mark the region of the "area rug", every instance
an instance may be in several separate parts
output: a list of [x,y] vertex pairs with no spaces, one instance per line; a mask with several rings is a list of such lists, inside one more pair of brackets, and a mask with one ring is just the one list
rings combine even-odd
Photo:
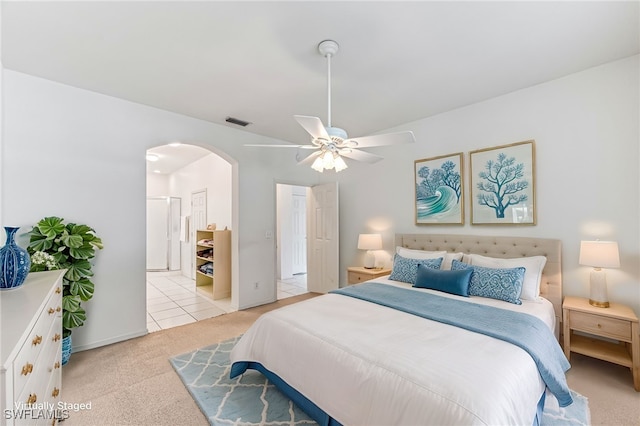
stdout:
[[[317,425],[314,421],[286,397],[259,372],[249,370],[237,378],[229,379],[230,360],[228,356],[240,336],[232,339],[171,358],[170,362],[203,413],[211,425],[219,426],[224,425],[264,426],[289,425]],[[566,426],[570,425],[585,426],[590,425],[590,415],[587,398],[571,390],[574,403],[565,408],[559,407],[557,400],[551,394],[547,393],[542,423],[545,426]]]

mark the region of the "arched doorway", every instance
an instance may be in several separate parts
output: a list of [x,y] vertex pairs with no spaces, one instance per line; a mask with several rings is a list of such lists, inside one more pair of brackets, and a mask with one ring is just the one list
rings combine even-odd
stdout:
[[[150,332],[194,322],[236,310],[232,299],[212,300],[209,294],[196,286],[196,246],[198,235],[193,219],[194,209],[198,209],[198,216],[207,224],[216,224],[217,229],[233,230],[234,214],[234,178],[237,174],[233,169],[238,166],[223,153],[214,152],[215,148],[186,144],[170,144],[150,148],[147,152],[147,259],[165,244],[159,242],[165,238],[169,255],[165,267],[159,267],[157,261],[152,268],[147,265],[147,327]],[[163,221],[162,203],[164,199],[168,200],[167,220]],[[198,194],[200,203],[194,208],[194,194]],[[162,254],[154,258],[162,260]],[[160,224],[156,230],[151,226]],[[158,204],[161,210],[156,212]],[[233,246],[232,253],[237,250]]]

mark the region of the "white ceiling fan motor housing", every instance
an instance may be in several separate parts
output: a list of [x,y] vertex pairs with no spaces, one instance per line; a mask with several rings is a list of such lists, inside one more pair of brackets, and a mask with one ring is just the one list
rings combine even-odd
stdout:
[[326,57],[328,55],[334,56],[338,51],[339,47],[338,43],[333,40],[325,40],[321,42],[320,42],[318,46],[318,49],[321,54]]

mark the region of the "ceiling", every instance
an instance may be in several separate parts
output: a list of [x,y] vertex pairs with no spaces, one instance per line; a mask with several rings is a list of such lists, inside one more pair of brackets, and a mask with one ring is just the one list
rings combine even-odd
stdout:
[[[445,2],[421,1],[404,2],[324,1],[312,2],[184,1],[162,2],[139,1],[125,2],[8,2],[2,1],[2,63],[5,68],[297,144],[310,142],[308,134],[292,119],[294,114],[318,116],[327,124],[327,60],[316,51],[320,40],[336,39],[341,49],[332,60],[332,125],[345,128],[351,137],[367,135],[557,78],[640,52],[639,2],[573,2]],[[246,129],[224,122],[229,116],[252,122]]]

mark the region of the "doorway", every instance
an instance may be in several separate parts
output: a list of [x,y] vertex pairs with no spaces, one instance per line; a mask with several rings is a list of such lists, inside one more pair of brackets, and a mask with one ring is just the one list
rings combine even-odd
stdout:
[[[180,255],[176,257],[169,268],[147,273],[147,328],[150,332],[194,322],[234,311],[230,300],[214,301],[198,290],[195,284],[194,256],[196,220],[204,224],[215,222],[232,229],[232,217],[233,167],[230,161],[208,149],[192,145],[182,144],[178,146],[165,145],[153,148],[147,151],[147,172],[147,198],[169,199],[180,208],[174,208],[173,213],[178,216],[172,218],[177,230],[177,249],[173,247]],[[147,240],[147,255],[154,252],[160,244]],[[202,201],[192,207],[193,196]],[[147,217],[147,228],[151,224]]]
[[276,222],[277,296],[278,300],[301,294],[307,293],[307,214],[306,209],[308,188],[303,186],[284,184],[276,184],[276,205],[277,217]]
[[[293,228],[305,224],[304,237],[304,244],[299,238],[296,242],[304,247],[306,271],[304,275],[306,285],[305,289],[291,289],[293,294],[285,295],[279,294],[276,298],[287,297],[304,292],[326,293],[339,287],[339,209],[338,182],[333,182],[309,187],[300,186],[294,191],[296,185],[276,184],[276,227],[277,231],[276,246],[276,276],[279,289],[281,281],[295,279],[293,254],[295,243],[294,234],[301,235],[299,231],[294,232]],[[293,207],[300,200],[293,197],[304,194],[305,199],[304,208],[304,219],[300,216],[303,210],[299,207]],[[297,215],[300,219],[298,223],[292,218]],[[301,254],[302,250],[299,246],[296,253]]]
[[163,196],[164,197],[147,197],[147,242],[146,265],[147,271],[177,271],[181,269],[180,236],[181,226],[180,222],[181,202],[180,198]]

